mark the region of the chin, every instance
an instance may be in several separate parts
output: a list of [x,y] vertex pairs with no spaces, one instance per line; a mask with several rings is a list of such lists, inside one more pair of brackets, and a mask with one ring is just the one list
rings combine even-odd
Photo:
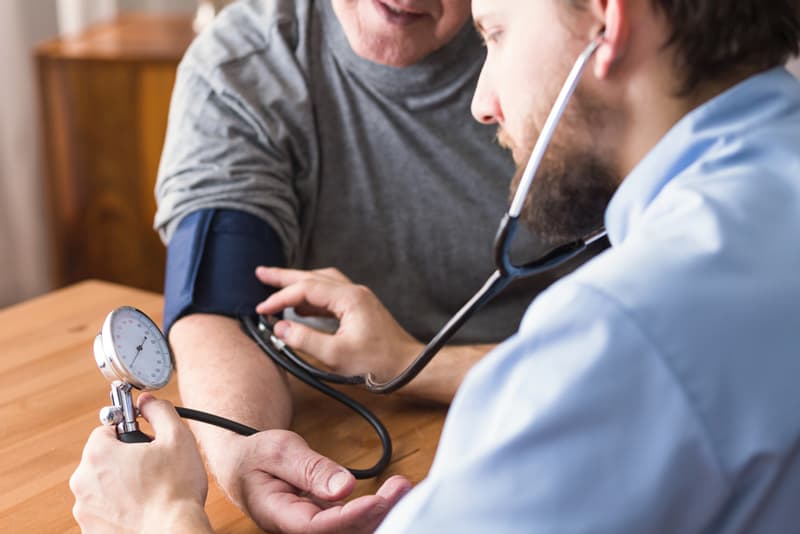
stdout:
[[[366,38],[360,38],[357,43],[351,42],[351,46],[356,54],[360,57],[369,61],[380,64],[393,67],[407,67],[416,63],[422,59],[425,55],[418,52],[411,47],[395,44],[397,40],[376,33],[371,36]],[[385,44],[388,40],[392,44]]]

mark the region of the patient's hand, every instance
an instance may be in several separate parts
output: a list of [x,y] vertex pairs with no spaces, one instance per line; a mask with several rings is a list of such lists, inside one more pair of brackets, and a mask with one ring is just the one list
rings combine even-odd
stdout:
[[354,490],[355,480],[350,473],[330,460],[311,450],[299,435],[285,430],[268,430],[245,438],[237,439],[230,452],[234,460],[228,483],[223,483],[232,500],[262,528],[270,532],[293,533],[373,532],[396,503],[411,487],[410,482],[401,476],[390,477],[374,495],[362,496],[344,504],[340,502]]

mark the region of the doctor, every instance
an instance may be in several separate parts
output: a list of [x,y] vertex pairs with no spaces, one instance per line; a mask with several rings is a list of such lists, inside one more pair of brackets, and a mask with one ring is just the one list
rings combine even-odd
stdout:
[[[381,493],[317,513],[312,533],[337,529],[337,522],[360,514],[368,521],[338,523],[345,530],[371,530],[373,520],[393,507],[381,526],[382,532],[787,532],[800,524],[800,84],[782,66],[800,39],[800,2],[794,0],[473,0],[473,14],[489,50],[472,108],[477,119],[497,125],[519,164],[524,164],[570,64],[602,30],[604,37],[564,118],[526,204],[525,219],[542,234],[560,239],[583,232],[582,208],[611,186],[616,191],[604,214],[613,248],[547,290],[532,303],[518,332],[470,371],[454,400],[430,476],[397,504],[403,482],[389,482]],[[155,425],[155,442],[146,445],[121,445],[108,428],[98,428],[70,484],[76,496],[75,517],[87,531],[112,524],[135,529],[200,531],[209,527],[204,515],[205,475],[190,433],[167,403],[143,395],[141,411]],[[260,278],[286,287],[261,304],[262,312],[304,303],[336,312],[344,326],[370,320],[343,302],[358,289],[282,270],[259,271]],[[318,343],[359,342],[346,336],[315,337]]]

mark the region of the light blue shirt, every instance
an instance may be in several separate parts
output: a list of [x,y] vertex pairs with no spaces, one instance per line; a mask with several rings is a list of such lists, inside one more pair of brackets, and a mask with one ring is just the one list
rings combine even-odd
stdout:
[[382,527],[382,532],[670,533],[800,533],[800,83],[780,67],[749,79],[688,114],[662,139],[620,186],[605,215],[612,248],[541,295],[529,308],[518,333],[485,358],[468,375],[451,408],[430,475],[396,506]]

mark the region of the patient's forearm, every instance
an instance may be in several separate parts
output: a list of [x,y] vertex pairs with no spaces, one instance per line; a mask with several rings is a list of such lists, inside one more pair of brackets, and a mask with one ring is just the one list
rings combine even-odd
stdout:
[[[237,320],[215,315],[194,314],[180,319],[171,329],[169,337],[175,355],[180,393],[184,406],[226,417],[260,430],[275,428],[287,428],[291,419],[291,400],[285,376],[242,331]],[[206,424],[193,422],[192,427],[205,453],[212,471],[217,475],[226,468],[225,463],[228,456],[226,449],[236,435],[229,431]]]

